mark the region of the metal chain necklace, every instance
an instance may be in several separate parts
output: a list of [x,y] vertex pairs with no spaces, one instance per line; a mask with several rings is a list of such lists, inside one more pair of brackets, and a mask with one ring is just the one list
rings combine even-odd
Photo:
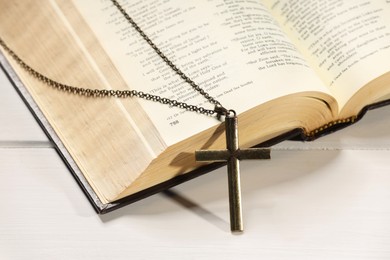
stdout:
[[195,157],[197,161],[207,161],[211,162],[222,161],[226,161],[228,168],[228,178],[231,230],[234,232],[243,232],[240,179],[239,166],[239,160],[248,159],[270,159],[270,153],[269,149],[258,148],[240,149],[238,145],[238,132],[237,127],[238,123],[236,113],[223,107],[219,101],[212,97],[178,68],[162,52],[145,33],[116,0],[110,0],[113,4],[145,41],[162,59],[169,67],[197,92],[203,96],[210,103],[214,105],[214,109],[208,109],[198,106],[192,105],[172,99],[167,98],[135,90],[106,90],[77,87],[64,84],[49,78],[34,69],[25,62],[0,38],[0,46],[24,69],[35,78],[56,89],[77,95],[96,98],[108,97],[125,98],[132,98],[134,97],[148,100],[202,114],[219,118],[222,116],[225,118],[225,128],[227,149],[223,150],[201,150],[195,152]]
[[[71,86],[54,80],[42,74],[34,69],[22,60],[0,37],[0,44],[3,48],[19,65],[35,78],[58,90],[82,96],[96,98],[113,97],[122,98],[135,97],[165,104],[174,107],[178,107],[190,111],[211,116],[226,115],[229,111],[223,108],[220,103],[210,96],[202,89],[186,76],[185,74],[178,70],[178,74],[194,87],[193,88],[208,99],[210,103],[215,104],[215,109],[213,110],[189,104],[172,99],[166,98],[136,90],[117,90],[95,89]],[[164,61],[167,60],[167,64],[173,64],[164,56]]]

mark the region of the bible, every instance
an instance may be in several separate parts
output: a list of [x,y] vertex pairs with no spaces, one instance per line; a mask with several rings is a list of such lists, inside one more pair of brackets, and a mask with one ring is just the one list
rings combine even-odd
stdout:
[[[98,212],[104,213],[196,177],[220,165],[195,161],[194,151],[205,149],[219,150],[225,147],[222,124],[214,118],[143,99],[107,97],[87,97],[55,89],[38,79],[11,57],[8,48],[17,54],[30,67],[49,78],[70,86],[103,90],[113,93],[118,90],[135,90],[199,106],[210,106],[199,94],[192,91],[143,40],[109,1],[77,0],[54,0],[13,2],[0,0],[1,65],[54,144]],[[240,143],[242,147],[268,146],[287,139],[312,140],[358,121],[368,109],[390,103],[390,5],[388,1],[360,0],[355,1],[283,0],[191,0],[139,1],[121,0],[121,4],[160,49],[184,72],[208,93],[236,112],[240,121]]]

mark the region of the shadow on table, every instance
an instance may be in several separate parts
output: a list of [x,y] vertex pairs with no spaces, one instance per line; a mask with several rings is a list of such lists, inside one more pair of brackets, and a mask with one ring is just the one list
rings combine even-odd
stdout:
[[[187,210],[217,227],[223,230],[229,231],[229,217],[228,215],[223,219],[212,209],[221,208],[214,204],[226,206],[226,214],[228,214],[228,201],[227,180],[226,167],[223,167],[210,173],[183,184],[167,191],[152,196],[148,198],[110,213],[100,216],[101,222],[108,222],[120,218],[129,216],[152,215],[165,214],[171,212],[175,212],[182,209]],[[272,159],[267,161],[262,160],[244,161],[241,162],[241,180],[243,196],[243,202],[245,207],[245,199],[252,197],[259,201],[258,205],[261,207],[269,207],[265,201],[262,205],[261,191],[265,189],[272,189],[277,188],[283,185],[291,186],[298,185],[300,181],[310,175],[314,175],[333,160],[339,156],[340,151],[336,150],[330,151],[315,151],[315,156],[311,150],[291,151],[279,151],[277,150],[272,152]]]

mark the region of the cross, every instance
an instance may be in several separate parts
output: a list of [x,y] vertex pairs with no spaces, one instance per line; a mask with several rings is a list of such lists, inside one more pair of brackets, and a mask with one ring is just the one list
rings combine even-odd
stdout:
[[225,118],[225,123],[226,143],[227,149],[221,150],[200,150],[195,152],[196,161],[210,161],[214,162],[221,161],[227,161],[228,175],[229,204],[230,212],[230,216],[231,232],[242,232],[243,230],[241,195],[240,179],[239,160],[250,159],[270,159],[270,149],[256,148],[240,149],[238,143],[238,132],[237,127],[238,123],[237,116],[233,110],[234,115],[227,115]]

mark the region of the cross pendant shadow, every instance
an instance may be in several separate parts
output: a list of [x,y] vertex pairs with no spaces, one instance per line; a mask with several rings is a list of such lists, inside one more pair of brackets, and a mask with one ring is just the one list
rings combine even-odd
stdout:
[[195,152],[196,161],[203,162],[217,162],[226,161],[228,170],[228,180],[229,200],[230,216],[231,232],[242,232],[243,230],[241,196],[240,177],[239,160],[254,159],[270,159],[270,149],[260,148],[254,148],[240,149],[238,142],[238,128],[237,130],[238,121],[236,115],[232,116],[228,115],[225,119],[225,125],[226,143],[227,149],[221,150],[200,150]]

